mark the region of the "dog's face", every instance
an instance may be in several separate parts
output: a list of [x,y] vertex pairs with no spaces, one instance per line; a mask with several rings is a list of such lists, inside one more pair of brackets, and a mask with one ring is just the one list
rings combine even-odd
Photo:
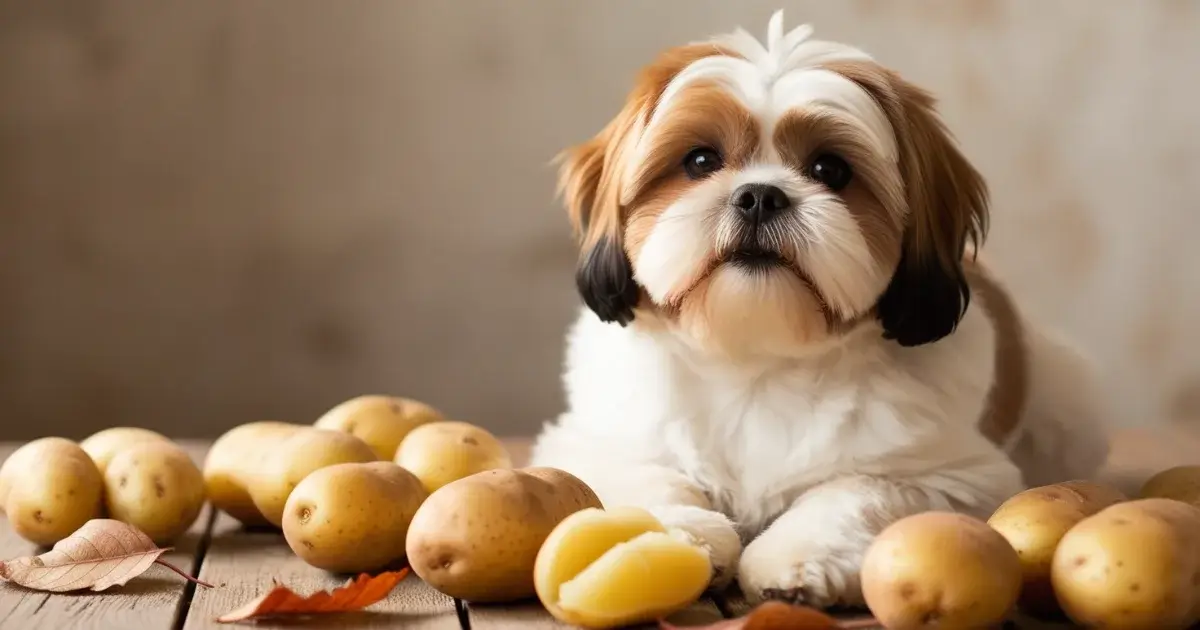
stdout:
[[951,333],[969,300],[961,265],[967,241],[977,241],[986,226],[986,191],[981,177],[958,151],[932,109],[932,98],[853,47],[810,39],[807,26],[783,33],[781,14],[775,14],[764,46],[744,32],[667,51],[642,73],[623,110],[597,136],[564,154],[561,188],[583,245],[576,282],[585,301],[604,321],[664,324],[698,346],[729,353],[788,355],[843,334],[865,322],[878,321],[885,335],[904,345],[926,344]]

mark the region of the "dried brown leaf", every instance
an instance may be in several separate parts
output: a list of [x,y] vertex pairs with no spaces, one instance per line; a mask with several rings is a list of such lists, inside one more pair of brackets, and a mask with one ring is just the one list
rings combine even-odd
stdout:
[[267,593],[216,619],[221,624],[274,616],[324,614],[360,610],[385,598],[397,584],[407,576],[409,569],[405,568],[398,571],[382,573],[373,577],[364,573],[343,586],[330,591],[320,591],[307,596],[301,596],[285,586],[277,584]]
[[208,585],[192,578],[179,569],[160,559],[161,555],[171,549],[156,547],[149,537],[132,525],[109,519],[93,519],[86,523],[72,535],[56,543],[50,551],[35,557],[24,557],[0,563],[0,578],[36,590],[62,592],[87,589],[99,591],[125,583],[143,573],[154,563],[162,564],[190,580],[206,586]]
[[[855,620],[840,621],[814,608],[789,604],[777,601],[769,601],[758,606],[742,617],[725,620],[702,626],[690,627],[690,630],[859,630],[879,627],[875,619],[869,617]],[[683,628],[660,621],[660,629],[665,630],[684,630]]]

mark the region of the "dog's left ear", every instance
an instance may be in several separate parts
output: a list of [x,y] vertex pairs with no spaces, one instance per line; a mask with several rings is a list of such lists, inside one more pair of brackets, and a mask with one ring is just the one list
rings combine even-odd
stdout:
[[624,134],[628,131],[629,121],[620,116],[593,138],[559,155],[559,190],[564,199],[575,234],[580,243],[580,255],[576,270],[576,287],[584,302],[602,321],[619,323],[622,327],[633,321],[635,308],[640,298],[640,291],[634,279],[632,266],[624,249],[619,185],[615,163]]
[[905,346],[916,346],[934,342],[954,332],[970,302],[970,289],[962,269],[968,240],[974,252],[985,237],[988,225],[988,191],[983,177],[965,157],[936,112],[933,97],[892,71],[850,64],[838,70],[874,94],[891,121],[900,148],[899,167],[905,186],[909,214],[902,243],[901,258],[892,279],[876,306],[885,337]]

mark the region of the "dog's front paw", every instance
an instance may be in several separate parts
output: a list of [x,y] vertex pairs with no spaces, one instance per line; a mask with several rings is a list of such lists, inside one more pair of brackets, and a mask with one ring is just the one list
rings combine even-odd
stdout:
[[708,553],[713,569],[710,588],[718,590],[728,587],[735,575],[735,570],[742,550],[741,541],[731,521],[723,515],[713,511],[691,506],[660,506],[651,510],[667,529],[670,535],[702,549]]
[[767,600],[776,600],[819,608],[864,606],[859,576],[862,554],[854,545],[834,546],[813,541],[790,540],[785,532],[768,531],[747,546],[741,557],[738,568],[738,580],[743,593],[752,605]]

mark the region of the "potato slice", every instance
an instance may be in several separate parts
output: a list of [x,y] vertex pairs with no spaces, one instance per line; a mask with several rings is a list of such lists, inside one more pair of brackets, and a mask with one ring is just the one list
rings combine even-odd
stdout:
[[580,511],[563,520],[543,544],[535,564],[535,586],[540,600],[555,617],[565,622],[589,628],[609,628],[653,621],[688,606],[699,598],[710,581],[712,568],[707,552],[665,532],[661,523],[644,509],[620,507],[606,511],[592,508]]

